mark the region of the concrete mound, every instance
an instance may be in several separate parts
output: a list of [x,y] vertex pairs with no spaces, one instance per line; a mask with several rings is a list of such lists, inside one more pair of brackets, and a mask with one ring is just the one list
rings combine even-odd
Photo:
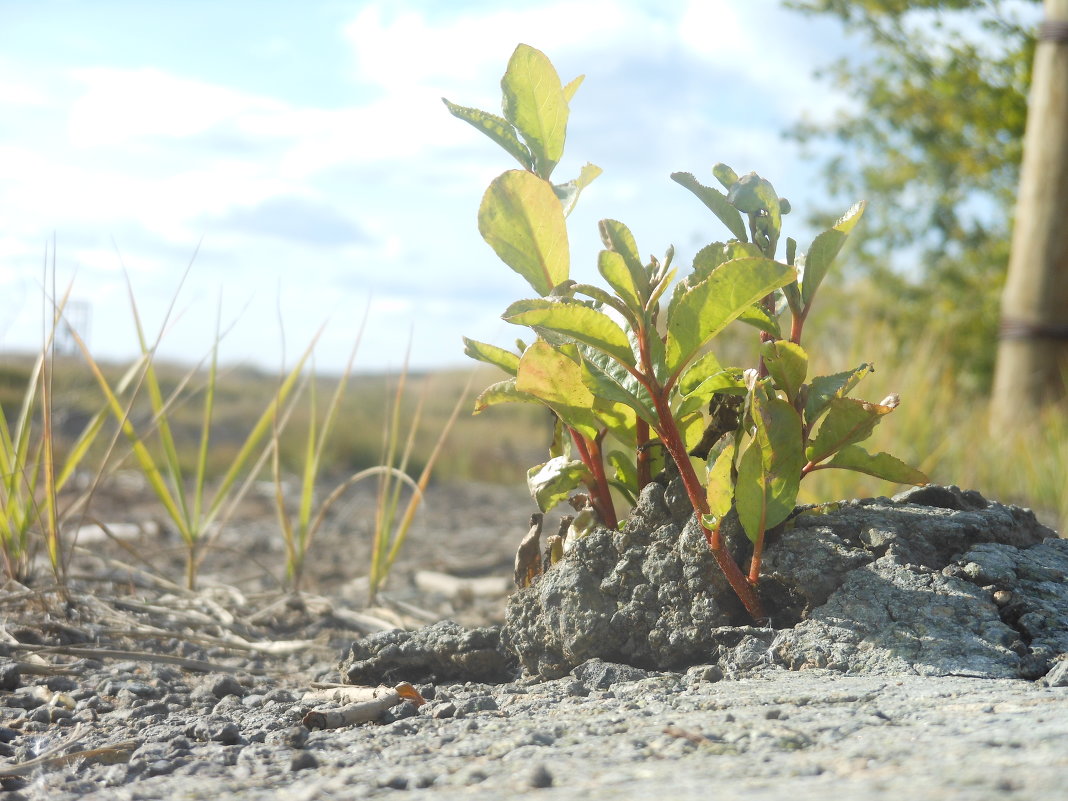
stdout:
[[[889,498],[862,499],[803,509],[767,538],[761,591],[767,606],[776,612],[768,629],[751,628],[706,545],[679,482],[649,484],[622,532],[598,529],[576,542],[564,559],[510,599],[501,645],[517,656],[525,672],[545,678],[562,677],[590,658],[656,670],[674,670],[697,664],[715,664],[728,674],[759,664],[776,663],[792,669],[827,668],[853,673],[1035,678],[1045,675],[1059,656],[1068,652],[1068,542],[1038,522],[1031,511],[986,500],[978,493],[953,487],[922,486]],[[747,543],[734,524],[727,543],[744,560]]]

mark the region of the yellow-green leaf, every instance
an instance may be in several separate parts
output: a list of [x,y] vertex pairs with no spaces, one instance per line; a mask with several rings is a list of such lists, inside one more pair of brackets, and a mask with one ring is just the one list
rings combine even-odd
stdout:
[[720,453],[708,471],[706,493],[710,514],[719,519],[723,517],[729,512],[734,500],[732,476],[733,464],[737,449],[737,445],[732,439]]
[[569,104],[577,90],[584,80],[585,75],[579,75],[571,81],[563,88],[564,96]]
[[[513,53],[502,81],[504,117],[519,131],[534,157],[536,173],[546,180],[562,156],[569,112],[567,96],[555,69],[545,53],[521,43]],[[571,91],[578,89],[576,84]]]
[[594,397],[582,380],[582,370],[578,362],[543,340],[538,340],[527,348],[520,360],[515,386],[518,391],[531,395],[552,408],[564,422],[591,439],[597,436],[599,428],[598,420],[593,412]]
[[628,268],[622,255],[615,251],[603,250],[599,252],[598,263],[598,269],[601,274],[618,295],[635,314],[640,315],[644,310],[631,272]]
[[756,543],[766,531],[786,519],[795,507],[804,461],[801,439],[801,417],[790,404],[778,398],[766,398],[761,392],[753,392],[752,397],[752,415],[755,426],[754,439],[739,461],[735,498],[739,519],[749,539]]
[[513,376],[517,373],[519,362],[519,356],[512,352],[496,346],[463,337],[465,355],[469,357],[498,367]]
[[516,389],[516,378],[511,378],[506,380],[494,383],[481,392],[475,401],[473,413],[477,414],[492,406],[504,403],[517,402],[538,403],[539,399]]
[[784,340],[778,340],[761,344],[761,352],[766,368],[775,382],[777,388],[783,391],[792,404],[795,400],[799,390],[807,375],[808,357],[805,351],[797,344]]
[[817,290],[852,230],[860,220],[866,204],[862,201],[853,206],[829,229],[817,235],[805,256],[805,265],[801,288],[802,301],[805,307],[810,306]]
[[559,200],[548,182],[527,171],[516,170],[505,172],[493,181],[483,197],[478,216],[479,232],[504,262],[528,281],[541,296],[548,295],[555,286],[569,277],[569,248],[564,214]]
[[668,369],[673,373],[684,367],[697,353],[707,343],[743,312],[770,292],[795,279],[796,274],[793,268],[769,259],[750,257],[733,260],[722,264],[705,279],[692,288],[673,298],[669,313],[666,358]]
[[459,106],[442,97],[443,101],[452,115],[467,122],[484,133],[515,158],[525,169],[532,170],[534,166],[534,161],[529,149],[519,139],[513,126],[506,120],[496,115],[474,108]]
[[535,299],[518,301],[508,308],[503,316],[506,321],[517,324],[543,328],[566,336],[594,347],[624,364],[634,365],[635,361],[627,335],[621,327],[607,315],[579,301],[568,299]]
[[553,184],[554,192],[560,200],[565,217],[569,215],[573,209],[582,190],[598,177],[602,172],[601,168],[591,163],[587,163],[581,169],[578,177],[563,184]]
[[835,398],[830,402],[828,411],[820,426],[815,438],[807,450],[807,458],[812,464],[817,464],[849,445],[862,441],[869,436],[882,417],[891,412],[896,406],[878,404],[851,398]]
[[878,478],[897,483],[919,485],[928,483],[929,479],[923,472],[910,466],[899,459],[885,452],[871,454],[859,445],[850,445],[840,450],[824,466],[847,469],[867,474]]
[[644,298],[648,296],[650,289],[650,278],[641,260],[633,234],[625,224],[619,221],[610,219],[604,219],[599,222],[600,236],[606,248],[617,253],[622,257],[627,268],[631,275],[633,285],[638,296],[644,303]]
[[547,462],[530,468],[527,474],[528,490],[542,512],[547,512],[564,500],[576,489],[591,477],[589,471],[582,462],[562,456],[553,458]]

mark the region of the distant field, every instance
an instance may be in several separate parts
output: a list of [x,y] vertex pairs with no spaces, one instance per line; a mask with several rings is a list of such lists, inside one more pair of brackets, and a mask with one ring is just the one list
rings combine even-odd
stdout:
[[[960,387],[939,343],[922,337],[902,347],[885,331],[873,330],[861,320],[830,321],[813,332],[813,341],[831,344],[814,355],[813,371],[834,372],[871,360],[877,371],[857,388],[856,396],[876,401],[893,391],[901,394],[902,405],[881,424],[868,444],[869,451],[887,450],[926,471],[934,482],[978,489],[990,498],[1033,507],[1048,524],[1068,529],[1068,414],[1064,408],[1051,408],[1037,420],[1021,420],[1018,429],[988,434],[986,421],[988,400],[985,394]],[[476,481],[522,485],[527,467],[545,460],[552,427],[544,409],[526,403],[495,407],[476,417],[468,413],[476,394],[503,375],[487,368],[478,370],[472,390],[433,476],[436,481]],[[381,462],[386,417],[397,377],[383,374],[354,374],[325,461],[323,476],[332,479]],[[252,421],[266,405],[279,379],[276,375],[245,367],[230,367],[219,377],[210,464],[217,474],[227,467]],[[469,370],[409,375],[405,401],[408,421],[421,397],[425,400],[409,473],[418,473],[469,377]],[[87,368],[75,359],[58,359],[55,368],[55,402],[61,442],[74,436],[101,401]],[[846,471],[828,470],[815,473],[802,484],[802,502],[894,493],[902,488]],[[10,420],[18,411],[32,362],[30,357],[0,356],[0,403]],[[199,393],[188,393],[172,419],[184,457],[191,460],[200,429]],[[308,417],[307,394],[282,438],[283,465],[293,470],[298,465]],[[724,359],[746,362],[751,355],[740,339],[727,337]],[[175,364],[157,365],[165,391],[176,386],[185,372]],[[318,402],[324,408],[338,379],[321,377],[318,392]],[[150,419],[146,400],[135,407],[134,420],[144,426]],[[118,378],[124,366],[105,365],[110,378]],[[203,379],[195,376],[190,386],[201,386]]]
[[[552,426],[544,410],[521,404],[494,408],[476,417],[470,413],[477,391],[503,376],[488,368],[478,370],[472,389],[435,470],[437,480],[472,480],[499,483],[524,482],[526,467],[544,458]],[[343,475],[381,463],[383,431],[397,382],[396,376],[381,374],[353,374],[325,459],[324,475]],[[279,376],[249,367],[222,368],[216,392],[210,467],[215,475],[225,470],[253,421],[264,409],[276,389]],[[405,425],[412,419],[418,403],[423,403],[409,472],[419,472],[472,372],[459,370],[432,374],[409,374],[405,394]],[[75,358],[56,358],[54,370],[54,401],[60,446],[71,441],[103,402],[89,369]],[[199,438],[202,395],[206,374],[193,377],[180,405],[175,406],[171,422],[183,457],[190,461]],[[0,405],[11,422],[18,413],[33,362],[32,356],[0,355]],[[283,466],[294,470],[299,463],[308,421],[309,397],[307,391],[282,438]],[[185,377],[188,368],[165,363],[156,365],[165,396]],[[338,379],[324,375],[318,378],[317,399],[320,410],[325,409]],[[150,425],[151,417],[147,398],[141,397],[131,417],[139,427]],[[127,366],[116,364],[101,365],[110,380],[117,381]]]

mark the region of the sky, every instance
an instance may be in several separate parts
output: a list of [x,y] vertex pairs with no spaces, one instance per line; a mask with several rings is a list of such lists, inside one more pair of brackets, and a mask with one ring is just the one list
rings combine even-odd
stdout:
[[785,218],[785,231],[805,247],[815,233],[802,220],[806,206],[827,203],[815,161],[782,134],[802,119],[823,120],[847,103],[813,75],[851,47],[836,22],[806,18],[772,0],[517,0],[507,3],[484,0],[227,0],[0,0],[0,353],[40,348],[44,288],[53,263],[58,293],[70,285],[70,319],[98,359],[129,359],[138,348],[126,277],[149,338],[163,330],[160,354],[193,363],[209,352],[218,326],[224,330],[220,358],[273,370],[293,361],[318,333],[316,366],[328,372],[343,368],[367,311],[367,326],[355,360],[357,370],[398,370],[410,345],[414,369],[464,366],[462,335],[506,346],[524,331],[499,320],[504,308],[534,291],[496,257],[477,232],[477,209],[488,182],[516,164],[488,138],[448,113],[440,98],[500,113],[500,79],[515,44],[524,42],[548,54],[564,82],[586,75],[571,105],[567,147],[553,180],[568,180],[588,161],[605,171],[583,194],[568,221],[574,279],[595,281],[599,218],[621,219],[633,230],[641,253],[662,255],[672,243],[684,269],[701,246],[728,235],[702,203],[668,177],[685,170],[711,185],[713,163],[761,172],[801,213]]

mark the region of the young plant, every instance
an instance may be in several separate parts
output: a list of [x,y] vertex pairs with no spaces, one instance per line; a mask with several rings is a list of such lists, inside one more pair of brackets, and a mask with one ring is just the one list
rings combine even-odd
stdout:
[[327,513],[341,495],[334,492],[315,509],[315,494],[319,480],[323,454],[330,438],[349,378],[356,347],[354,347],[350,358],[327,407],[325,416],[321,423],[318,419],[317,396],[317,380],[313,369],[308,378],[309,422],[301,470],[301,480],[296,511],[291,510],[287,505],[281,468],[281,434],[287,423],[281,410],[276,407],[272,447],[272,470],[274,479],[276,508],[286,551],[286,578],[293,591],[300,592],[303,570],[308,550]]
[[[549,461],[532,469],[527,480],[543,512],[582,486],[604,526],[618,526],[609,487],[615,486],[631,499],[656,475],[655,452],[662,449],[676,466],[712,552],[736,594],[754,619],[766,617],[756,591],[764,534],[793,511],[800,479],[825,466],[855,469],[900,481],[924,481],[923,476],[883,453],[873,457],[856,446],[897,403],[870,404],[845,397],[870,366],[805,383],[808,358],[799,343],[816,291],[862,209],[860,205],[814,242],[806,263],[789,239],[785,264],[775,259],[783,214],[790,209],[768,182],[753,174],[741,177],[721,164],[713,170],[728,192],[701,185],[691,174],[676,173],[672,178],[692,191],[726,224],[734,238],[705,247],[695,256],[692,271],[668,293],[674,277],[671,248],[664,259],[643,262],[630,230],[617,220],[602,220],[598,269],[608,288],[571,281],[565,219],[581,189],[601,171],[589,164],[575,181],[557,186],[549,178],[563,151],[569,102],[582,78],[563,87],[547,56],[522,44],[514,52],[502,81],[504,118],[445,102],[452,113],[486,132],[525,168],[506,172],[492,182],[479,209],[479,231],[504,262],[529,282],[540,297],[512,303],[503,316],[506,321],[530,327],[538,338],[529,346],[519,342],[519,353],[465,339],[469,356],[498,366],[513,377],[485,389],[476,403],[476,412],[502,402],[534,402],[550,407],[559,422]],[[756,371],[722,366],[707,346],[736,318],[761,330],[761,365]],[[747,575],[725,545],[720,525],[734,507],[755,550]],[[704,481],[705,459],[690,456],[714,446],[718,452]],[[789,339],[782,336],[778,317],[787,306],[792,314]],[[608,437],[627,448],[605,452]]]
[[[733,409],[720,416],[698,455],[707,457],[712,447],[719,451],[708,472],[706,496],[708,510],[701,510],[704,524],[715,537],[732,507],[754,548],[747,577],[752,586],[758,583],[765,533],[786,520],[794,510],[801,480],[815,471],[830,468],[849,469],[898,483],[923,484],[927,476],[887,453],[870,454],[858,444],[869,437],[880,419],[899,405],[895,394],[876,404],[847,397],[855,386],[873,367],[866,363],[845,372],[808,379],[808,354],[801,346],[802,334],[818,289],[849,235],[863,213],[864,203],[857,203],[829,229],[816,236],[806,254],[799,254],[794,239],[786,238],[786,265],[797,270],[796,277],[739,318],[760,329],[760,361],[758,369],[745,372],[742,386],[716,388],[709,398],[712,410]],[[725,164],[716,164],[712,172],[728,193],[701,185],[690,173],[674,173],[672,179],[694,192],[735,235],[729,242],[711,244],[695,256],[695,272],[707,254],[745,249],[774,260],[781,229],[781,217],[791,209],[785,198],[779,198],[771,183],[752,172],[741,177]],[[788,309],[790,313],[789,336],[783,336],[779,317]],[[730,398],[742,396],[745,402],[730,404]]]
[[[106,408],[93,415],[58,466],[54,439],[52,387],[52,359],[56,325],[60,322],[70,290],[68,286],[67,293],[52,308],[52,324],[48,327],[42,349],[29,372],[19,412],[12,427],[4,410],[0,406],[0,553],[4,576],[21,581],[28,577],[33,550],[32,538],[36,532],[42,538],[54,576],[61,585],[64,579],[64,566],[61,535],[64,521],[82,499],[78,499],[65,510],[58,509],[58,496],[81,465],[106,420]],[[39,428],[34,426],[39,414]]]
[[[426,392],[421,396],[414,412],[407,424],[407,435],[401,448],[403,406],[408,370],[406,357],[391,404],[388,423],[383,432],[383,447],[382,464],[364,471],[352,478],[353,482],[371,473],[379,475],[369,576],[369,603],[373,603],[391,571],[421,504],[435,465],[470,390],[470,381],[455,404],[448,419],[439,432],[433,448],[417,480],[411,479],[406,471],[415,443]],[[401,495],[404,484],[413,492],[401,512]]]
[[[209,495],[207,470],[218,368],[218,347],[221,335],[218,331],[212,345],[201,416],[201,428],[192,477],[187,475],[180,459],[169,415],[175,404],[179,402],[198,368],[193,368],[166,399],[152,361],[166,324],[151,345],[146,338],[131,288],[127,286],[141,352],[139,389],[142,384],[147,391],[153,416],[148,427],[139,430],[130,417],[130,403],[124,404],[119,400],[120,390],[111,385],[76,332],[74,337],[131,449],[137,465],[181,536],[186,547],[186,586],[194,589],[208,534],[227,519],[250,485],[266,455],[262,446],[276,425],[277,410],[283,406],[297,384],[302,370],[312,351],[314,339],[284,379],[250,431],[222,477]],[[149,448],[153,434],[162,456],[162,460]]]
[[324,453],[334,432],[338,414],[348,386],[353,364],[366,324],[368,308],[365,313],[345,367],[326,408],[325,416],[320,423],[317,399],[317,379],[313,368],[308,377],[308,398],[309,418],[301,470],[301,480],[296,511],[292,511],[287,504],[281,468],[281,436],[289,413],[276,408],[276,419],[273,427],[272,466],[275,485],[276,508],[286,550],[286,578],[293,591],[299,592],[308,549],[330,510],[352,484],[372,474],[374,470],[358,472],[333,490],[325,500],[316,507],[315,495],[319,482]]

